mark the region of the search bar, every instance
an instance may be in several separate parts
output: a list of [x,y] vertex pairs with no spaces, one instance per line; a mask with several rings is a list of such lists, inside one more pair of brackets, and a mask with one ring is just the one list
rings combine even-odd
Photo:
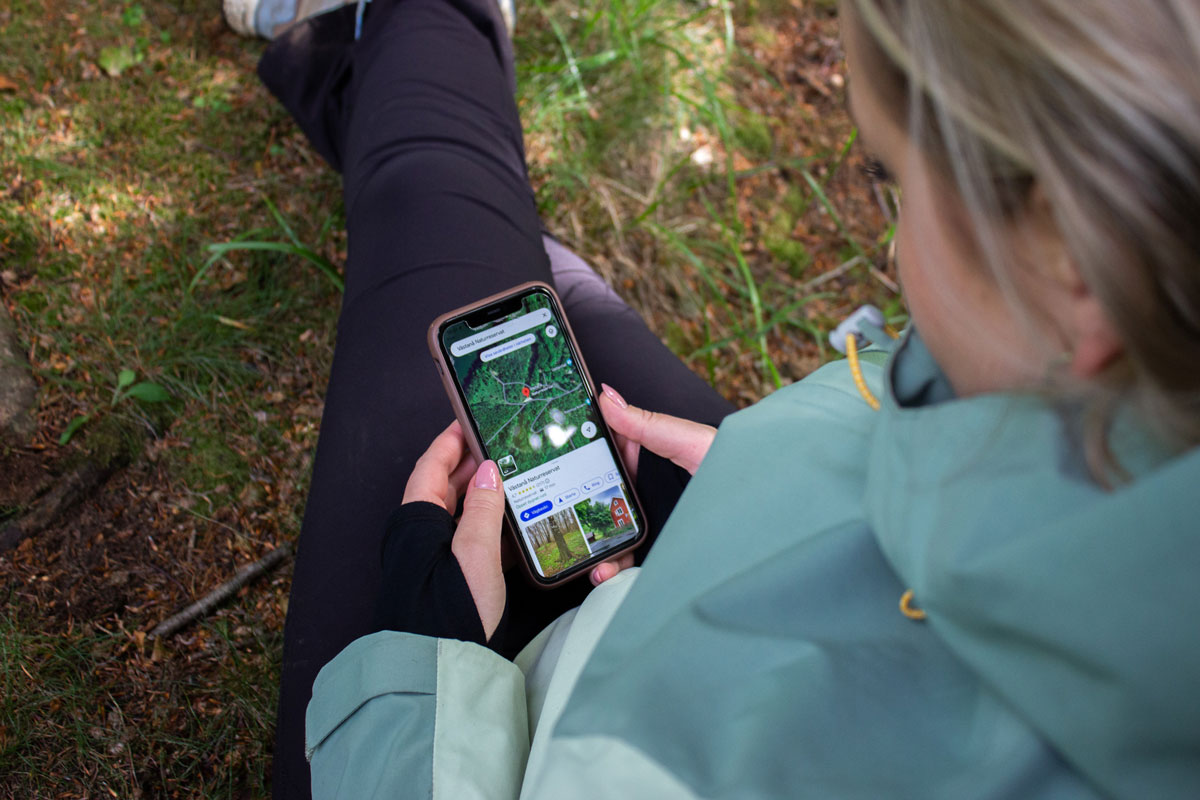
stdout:
[[453,343],[450,347],[451,354],[457,357],[463,356],[489,344],[495,343],[521,333],[551,320],[551,311],[544,308],[529,313],[491,329],[473,335]]

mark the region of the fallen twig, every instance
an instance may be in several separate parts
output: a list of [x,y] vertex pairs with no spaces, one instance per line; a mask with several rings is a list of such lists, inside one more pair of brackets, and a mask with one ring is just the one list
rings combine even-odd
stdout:
[[872,265],[869,269],[870,274],[887,288],[894,294],[900,294],[901,290],[900,286],[888,276],[880,270]]
[[258,560],[239,569],[233,578],[219,586],[201,598],[157,625],[148,635],[152,639],[169,637],[186,626],[212,612],[215,608],[238,592],[241,588],[277,567],[292,555],[293,550],[290,544],[284,543]]
[[798,291],[801,294],[807,293],[818,286],[842,275],[859,265],[866,263],[862,257],[856,255],[834,269],[817,276],[801,285]]

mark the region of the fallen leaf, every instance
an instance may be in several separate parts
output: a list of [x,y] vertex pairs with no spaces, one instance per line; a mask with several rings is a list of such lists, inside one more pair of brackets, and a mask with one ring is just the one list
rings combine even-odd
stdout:
[[19,86],[12,80],[0,74],[0,92],[9,91],[14,92],[18,90]]
[[98,65],[111,77],[118,77],[122,72],[144,60],[144,55],[128,47],[110,46],[102,49],[97,60]]
[[155,403],[164,402],[170,399],[170,394],[160,385],[152,382],[144,381],[131,386],[125,391],[125,396],[132,397],[147,403]]

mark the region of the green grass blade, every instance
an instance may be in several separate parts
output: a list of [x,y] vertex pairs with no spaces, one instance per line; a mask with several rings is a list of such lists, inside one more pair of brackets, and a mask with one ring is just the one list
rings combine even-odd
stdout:
[[848,230],[841,216],[828,197],[824,189],[809,170],[805,169],[800,173],[821,204],[834,222],[839,231],[845,240],[859,257],[866,263],[870,263],[870,259],[866,252],[863,248]]
[[252,241],[235,241],[207,245],[208,252],[213,253],[193,278],[187,289],[191,292],[212,264],[231,252],[240,251],[257,251],[274,252],[299,257],[310,263],[320,272],[340,291],[344,291],[344,283],[336,268],[330,261],[306,246],[276,242]]
[[263,194],[263,200],[269,211],[279,226],[295,246],[300,247],[304,247],[303,243],[299,239],[293,229],[269,197]]

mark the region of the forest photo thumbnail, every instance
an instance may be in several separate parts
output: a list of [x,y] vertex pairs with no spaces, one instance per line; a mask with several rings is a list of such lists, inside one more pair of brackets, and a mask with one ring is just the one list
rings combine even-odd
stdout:
[[535,554],[543,576],[550,577],[585,559],[591,554],[591,550],[585,540],[578,520],[573,509],[568,507],[562,510],[544,517],[524,528],[524,536]]

